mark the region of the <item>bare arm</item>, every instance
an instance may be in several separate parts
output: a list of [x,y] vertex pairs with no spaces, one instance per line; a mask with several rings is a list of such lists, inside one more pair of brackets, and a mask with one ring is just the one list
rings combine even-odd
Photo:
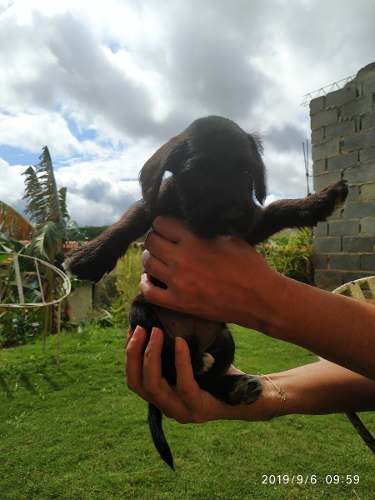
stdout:
[[328,361],[323,360],[299,367],[283,372],[270,375],[272,380],[287,396],[279,414],[301,413],[306,414],[321,414],[341,412],[350,412],[375,410],[375,382],[370,379]]
[[328,292],[300,283],[280,275],[280,283],[277,291],[278,295],[277,310],[269,324],[267,334],[300,345],[318,354],[323,357],[371,378],[375,380],[375,306]]
[[168,286],[166,290],[153,286],[146,273],[142,278],[141,289],[147,299],[165,307],[190,313],[201,317],[235,323],[262,331],[268,335],[302,346],[329,360],[375,380],[375,306],[323,291],[287,278],[272,270],[255,250],[244,242],[231,238],[219,238],[213,241],[202,240],[191,234],[182,224],[171,218],[157,218],[154,223],[155,232],[148,236],[145,245],[147,249],[143,259],[146,272],[159,279]]

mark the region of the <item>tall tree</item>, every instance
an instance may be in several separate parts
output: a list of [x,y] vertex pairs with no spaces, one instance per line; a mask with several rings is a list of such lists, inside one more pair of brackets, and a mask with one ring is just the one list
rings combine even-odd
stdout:
[[67,191],[65,187],[57,189],[53,166],[50,154],[47,145],[42,150],[39,163],[33,166],[28,167],[24,173],[25,177],[25,191],[26,209],[31,221],[35,223],[37,232],[36,237],[31,241],[30,248],[33,253],[37,253],[43,258],[53,263],[59,263],[62,258],[63,244],[66,238],[66,232],[67,222],[70,218],[67,208],[66,199],[66,195]]

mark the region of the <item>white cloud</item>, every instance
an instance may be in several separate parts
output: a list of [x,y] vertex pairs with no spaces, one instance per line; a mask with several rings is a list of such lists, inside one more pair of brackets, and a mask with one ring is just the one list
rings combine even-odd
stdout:
[[0,158],[0,199],[10,205],[15,206],[13,207],[19,206],[21,199],[23,195],[23,191],[24,187],[23,178],[21,174],[26,170],[27,166],[23,165],[14,165],[10,166],[7,162]]
[[59,168],[56,173],[57,183],[68,187],[68,205],[73,219],[77,220],[81,224],[95,224],[108,224],[116,220],[141,194],[138,178],[139,170],[157,146],[146,141],[140,141],[128,146],[126,151],[110,158],[104,158],[100,160],[84,161],[75,161],[68,165]]
[[306,184],[305,175],[301,180],[301,172],[305,172],[301,144],[301,152],[297,151],[280,152],[270,147],[265,154],[265,162],[269,169],[272,175],[268,175],[268,188],[269,192],[276,194],[279,198],[284,197],[289,198],[306,196]]
[[[126,151],[119,154],[114,154],[109,158],[104,157],[96,160],[84,161],[71,159],[70,163],[54,170],[58,187],[66,186],[68,190],[68,206],[72,218],[83,225],[102,225],[111,223],[115,220],[135,201],[140,198],[141,194],[138,178],[139,170],[157,146],[146,141],[140,141],[128,146]],[[10,165],[5,161],[0,159],[0,184],[0,199],[19,209],[23,205],[22,198],[24,191],[24,177],[21,175],[29,165]]]
[[128,145],[125,151],[119,154],[113,154],[111,158],[104,158],[95,160],[83,161],[72,161],[71,163],[59,168],[56,174],[59,181],[67,185],[81,185],[94,178],[103,180],[103,182],[111,182],[115,183],[125,179],[137,179],[138,175],[140,169],[156,148],[156,144],[150,142],[145,140],[141,140]]
[[41,112],[37,114],[32,114],[20,113],[16,115],[0,114],[0,143],[24,149],[36,153],[40,152],[41,148],[44,144],[48,144],[52,152],[59,156],[64,156],[71,155],[83,149],[78,141],[71,133],[64,118],[58,113]]

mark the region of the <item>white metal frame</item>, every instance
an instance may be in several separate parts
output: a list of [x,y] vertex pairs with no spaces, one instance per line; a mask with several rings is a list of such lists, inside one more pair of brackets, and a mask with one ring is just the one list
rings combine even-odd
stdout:
[[[33,256],[29,256],[21,253],[13,252],[0,252],[0,255],[6,255],[14,259],[13,260],[17,287],[18,292],[19,302],[15,304],[13,303],[0,303],[0,309],[35,308],[47,307],[59,304],[66,298],[67,298],[71,291],[71,282],[69,278],[65,273],[55,266],[43,260]],[[25,303],[24,298],[23,290],[22,275],[19,264],[19,258],[25,258],[34,261],[36,272],[38,279],[39,287],[42,299],[42,302],[32,303]],[[49,268],[62,279],[62,285],[61,285],[63,292],[62,296],[52,301],[46,302],[45,299],[40,275],[39,264]]]

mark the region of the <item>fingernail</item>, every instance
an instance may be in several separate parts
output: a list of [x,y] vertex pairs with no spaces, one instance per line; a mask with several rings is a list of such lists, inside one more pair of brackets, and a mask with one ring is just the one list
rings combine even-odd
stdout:
[[159,328],[155,327],[152,328],[151,336],[154,338],[155,338],[163,333],[161,331]]
[[137,326],[134,331],[134,332],[132,336],[134,338],[138,338],[140,334],[144,331],[142,327],[138,326]]
[[176,349],[179,351],[181,351],[183,348],[184,341],[183,341],[182,337],[176,337],[175,342],[176,342],[175,346],[176,344]]

